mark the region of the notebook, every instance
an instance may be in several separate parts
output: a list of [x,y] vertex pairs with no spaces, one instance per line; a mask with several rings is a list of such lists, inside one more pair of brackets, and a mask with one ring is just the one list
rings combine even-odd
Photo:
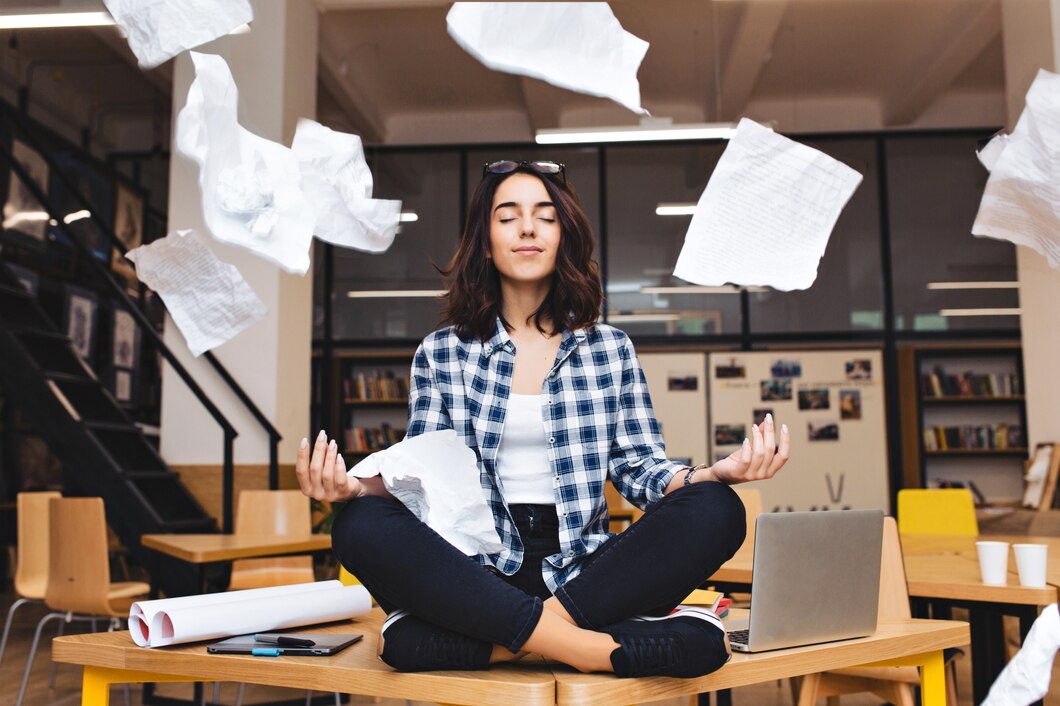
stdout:
[[280,644],[274,640],[264,641],[260,637],[275,634],[266,634],[237,636],[209,645],[207,651],[214,654],[252,654],[260,656],[298,655],[305,656],[326,656],[334,654],[363,638],[362,634],[305,634],[283,633],[286,637],[294,638],[298,641],[310,642],[314,644]]
[[763,514],[757,518],[754,551],[751,603],[748,621],[729,621],[727,628],[733,651],[756,652],[866,636],[876,632],[882,545],[883,513],[877,509]]

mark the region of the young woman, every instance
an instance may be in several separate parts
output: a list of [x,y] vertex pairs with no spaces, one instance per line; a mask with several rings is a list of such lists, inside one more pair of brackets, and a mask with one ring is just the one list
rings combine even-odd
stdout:
[[[342,565],[359,578],[388,614],[379,639],[380,658],[398,670],[476,669],[532,651],[585,671],[612,671],[620,676],[699,676],[719,668],[730,656],[726,634],[711,610],[677,606],[736,551],[745,537],[745,510],[729,484],[772,477],[787,460],[791,441],[786,426],[777,434],[770,416],[733,455],[711,466],[688,467],[667,459],[643,374],[629,338],[619,330],[596,322],[602,297],[590,226],[560,163],[501,161],[487,164],[471,200],[468,222],[448,271],[447,327],[428,335],[417,350],[412,367],[408,436],[451,427],[478,456],[482,483],[503,548],[497,555],[466,557],[385,492],[381,478],[349,479],[341,456],[322,430],[312,447],[303,439],[295,470],[304,493],[319,500],[350,500],[332,527],[334,550]],[[604,483],[609,477],[626,498],[647,510],[643,517],[620,535],[608,535]]]

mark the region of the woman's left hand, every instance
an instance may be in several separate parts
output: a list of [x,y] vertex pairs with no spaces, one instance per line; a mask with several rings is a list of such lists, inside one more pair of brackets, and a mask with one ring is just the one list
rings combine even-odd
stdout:
[[741,448],[709,468],[708,472],[714,479],[727,484],[734,484],[772,478],[788,460],[790,451],[790,434],[786,425],[782,425],[778,441],[775,432],[775,423],[771,414],[767,414],[762,425],[753,425],[751,437],[745,440]]

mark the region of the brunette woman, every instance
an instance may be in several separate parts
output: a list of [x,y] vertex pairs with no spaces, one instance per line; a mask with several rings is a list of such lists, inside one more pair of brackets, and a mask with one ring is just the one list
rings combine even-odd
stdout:
[[[424,338],[412,365],[408,436],[452,428],[478,456],[481,483],[504,548],[496,555],[469,557],[456,550],[385,491],[381,478],[348,479],[341,455],[322,430],[311,450],[303,439],[296,470],[303,492],[316,499],[348,502],[333,526],[334,551],[342,564],[359,578],[388,614],[379,641],[380,658],[398,670],[479,669],[530,650],[585,671],[612,671],[621,676],[699,676],[719,668],[730,656],[725,630],[712,611],[678,604],[738,550],[746,533],[743,507],[730,484],[772,477],[788,459],[790,440],[786,425],[778,433],[770,416],[733,455],[715,464],[690,467],[667,459],[641,367],[627,335],[598,321],[602,295],[590,224],[558,162],[503,161],[488,163],[471,200],[467,224],[447,271],[446,326]],[[608,479],[633,503],[647,510],[643,517],[620,535],[609,535],[604,486]]]

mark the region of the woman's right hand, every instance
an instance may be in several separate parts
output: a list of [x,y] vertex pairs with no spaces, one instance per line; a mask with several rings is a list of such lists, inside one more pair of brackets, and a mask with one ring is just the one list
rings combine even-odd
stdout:
[[302,492],[311,498],[327,502],[344,501],[363,495],[365,490],[359,478],[348,476],[343,457],[337,450],[337,444],[335,440],[328,441],[326,433],[321,429],[313,445],[311,454],[307,439],[302,440],[298,450],[295,471]]

